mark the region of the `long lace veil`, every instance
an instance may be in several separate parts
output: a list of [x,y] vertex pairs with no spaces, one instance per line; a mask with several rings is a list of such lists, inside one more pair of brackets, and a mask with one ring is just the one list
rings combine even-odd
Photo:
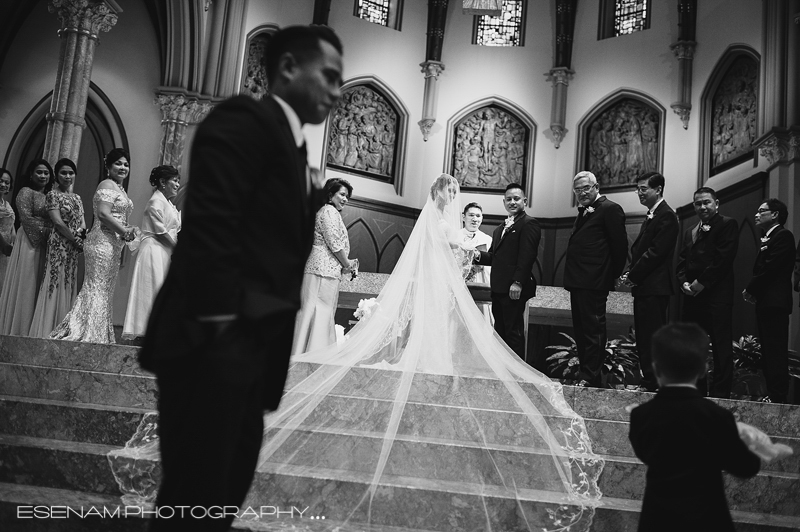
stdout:
[[309,508],[307,515],[326,516],[331,530],[365,530],[370,526],[403,526],[429,530],[588,530],[601,495],[596,483],[604,462],[592,452],[584,421],[566,404],[561,387],[520,360],[485,320],[466,287],[461,273],[471,264],[471,252],[457,247],[461,200],[457,180],[445,174],[437,178],[400,259],[380,294],[371,314],[362,318],[339,344],[295,357],[289,385],[279,410],[266,417],[265,438],[254,483],[245,505],[278,504]]

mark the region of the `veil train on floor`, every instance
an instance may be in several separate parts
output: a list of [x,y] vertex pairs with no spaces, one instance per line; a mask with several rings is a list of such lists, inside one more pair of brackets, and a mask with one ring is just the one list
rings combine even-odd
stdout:
[[265,417],[265,436],[254,483],[245,506],[274,501],[308,508],[309,515],[326,515],[330,530],[363,530],[367,527],[402,526],[427,530],[555,530],[588,531],[601,496],[596,482],[605,464],[593,451],[583,419],[568,406],[560,386],[526,364],[499,337],[485,319],[467,289],[462,274],[471,267],[472,250],[460,247],[460,191],[456,179],[445,174],[435,179],[425,205],[398,262],[376,300],[372,313],[360,320],[339,344],[295,357],[286,392],[279,410]]

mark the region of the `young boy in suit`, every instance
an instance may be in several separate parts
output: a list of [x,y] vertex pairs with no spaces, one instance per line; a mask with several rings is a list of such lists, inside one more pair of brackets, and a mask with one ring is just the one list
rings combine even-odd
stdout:
[[652,337],[652,365],[660,388],[653,400],[632,409],[629,438],[637,457],[647,465],[646,485],[639,526],[639,532],[675,531],[735,531],[725,497],[722,470],[744,479],[755,476],[760,468],[760,460],[740,439],[734,417],[730,412],[702,396],[697,387],[697,381],[704,376],[709,345],[708,336],[698,325],[686,323],[674,323],[660,328]]

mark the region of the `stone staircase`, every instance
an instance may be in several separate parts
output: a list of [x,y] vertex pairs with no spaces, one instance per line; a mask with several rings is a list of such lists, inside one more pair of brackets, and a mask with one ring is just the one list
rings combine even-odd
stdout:
[[[129,518],[98,516],[38,519],[33,506],[47,507],[53,517],[66,515],[65,508],[99,508],[112,513],[121,506],[120,491],[108,465],[107,452],[121,448],[134,433],[144,414],[155,409],[156,388],[154,379],[136,367],[136,348],[116,345],[108,346],[0,336],[0,531],[145,531],[146,522],[129,514]],[[486,423],[499,428],[487,438],[504,464],[500,470],[531,487],[511,494],[498,487],[479,490],[469,485],[471,458],[478,451],[467,438],[456,447],[441,444],[435,437],[464,419],[463,405],[455,404],[446,391],[452,388],[446,377],[432,377],[426,382],[415,383],[409,404],[373,510],[383,516],[370,530],[390,532],[483,530],[486,512],[496,517],[494,530],[522,530],[517,508],[534,513],[553,504],[544,486],[536,486],[537,453],[500,437],[502,427],[514,427],[517,414],[504,407],[491,392],[492,381],[464,380],[485,403],[471,406],[473,414],[486,416]],[[757,532],[800,530],[800,407],[735,401],[719,401],[742,421],[755,425],[795,449],[795,456],[765,468],[756,478],[745,481],[726,476],[727,496],[739,531]],[[564,387],[566,400],[585,418],[595,449],[607,462],[599,481],[604,503],[597,509],[592,531],[620,532],[636,530],[646,468],[634,457],[627,439],[627,414],[623,407],[649,399],[645,393]],[[369,438],[364,426],[334,434],[337,442],[330,456],[337,464],[350,455],[351,471],[318,472],[315,477],[303,476],[304,456],[293,461],[277,455],[258,473],[245,506],[310,507],[314,514],[328,519],[294,519],[291,524],[299,530],[321,530],[341,517],[336,510],[362,495],[370,477],[358,467],[378,443]],[[416,469],[435,469],[438,480],[453,483],[448,492],[421,481]],[[276,522],[240,520],[234,524],[238,530],[278,530]],[[333,397],[329,401],[364,401],[366,397]],[[291,377],[297,379],[310,369],[298,366]],[[317,465],[325,466],[324,457],[316,457]],[[392,459],[413,454],[414,460]]]

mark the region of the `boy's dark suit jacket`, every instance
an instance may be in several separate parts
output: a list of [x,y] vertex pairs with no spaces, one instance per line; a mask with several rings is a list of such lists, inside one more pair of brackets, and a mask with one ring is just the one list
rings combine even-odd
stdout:
[[756,297],[756,306],[778,308],[791,314],[793,304],[792,285],[792,275],[795,259],[795,246],[793,234],[782,226],[778,226],[769,236],[766,241],[759,242],[761,247],[756,259],[753,270],[753,276],[746,288],[747,292]]
[[636,285],[632,289],[633,296],[657,296],[674,294],[674,276],[672,272],[672,262],[679,232],[679,224],[675,211],[663,200],[654,211],[652,220],[646,218],[638,236],[631,248],[631,265],[628,275],[628,280]]
[[522,285],[522,294],[520,299],[525,300],[535,297],[537,282],[531,271],[537,258],[541,232],[540,225],[536,219],[523,213],[515,219],[515,222],[503,236],[503,225],[498,226],[493,232],[491,248],[486,252],[482,251],[478,263],[492,267],[490,278],[491,293],[508,295],[510,287],[514,281],[519,281]]
[[682,250],[676,270],[679,283],[698,281],[704,286],[703,291],[695,297],[699,301],[709,301],[732,304],[734,283],[733,266],[738,247],[738,223],[733,219],[718,213],[707,222],[711,229],[707,232],[697,228],[696,242],[693,242],[693,232],[696,226],[691,227],[685,232]]
[[624,210],[617,204],[601,195],[591,206],[594,212],[577,216],[568,244],[564,276],[564,286],[567,290],[578,289],[605,291],[613,290],[615,281],[622,273],[627,258],[628,244]]
[[[285,114],[277,102],[270,97],[258,102],[240,95],[218,105],[199,126],[192,149],[191,184],[183,219],[183,226],[166,280],[155,301],[140,358],[142,368],[155,372],[161,363],[190,365],[199,347],[209,342],[207,326],[197,321],[198,316],[237,314],[241,323],[269,329],[271,316],[293,314],[300,308],[300,290],[305,262],[311,249],[317,198],[306,191],[306,158],[297,147]],[[250,356],[268,357],[263,408],[276,409],[281,398],[289,362],[290,348],[284,353],[260,344]]]
[[725,532],[734,530],[725,495],[722,474],[723,470],[740,477],[752,477],[760,470],[760,459],[748,449],[739,437],[734,417],[729,411],[702,397],[696,389],[681,387],[662,387],[652,400],[635,408],[631,413],[629,437],[637,457],[647,465],[646,484],[638,531],[642,532],[707,531]]

